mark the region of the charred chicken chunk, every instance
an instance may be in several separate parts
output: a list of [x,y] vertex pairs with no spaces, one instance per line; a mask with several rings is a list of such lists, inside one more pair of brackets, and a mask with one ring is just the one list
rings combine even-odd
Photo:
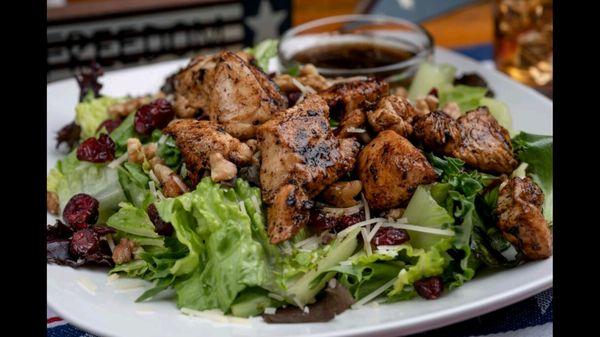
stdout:
[[178,117],[189,118],[200,113],[205,114],[212,121],[223,125],[226,131],[236,138],[245,139],[254,137],[256,126],[271,118],[272,113],[287,107],[287,100],[278,90],[275,84],[262,72],[245,59],[246,55],[242,53],[235,54],[228,51],[223,51],[215,55],[195,57],[184,70],[176,76],[175,85],[175,102],[174,107]]
[[388,83],[373,79],[361,81],[355,81],[338,83],[318,93],[327,103],[334,118],[341,118],[345,114],[357,109],[365,110],[374,107],[382,96],[387,95],[389,88]]
[[366,119],[366,115],[363,111],[359,109],[355,109],[345,114],[340,122],[338,129],[337,135],[342,138],[346,138],[350,136],[356,135],[355,129],[359,129],[363,127],[365,123]]
[[277,210],[269,210],[269,234],[272,243],[282,242],[290,238],[308,221],[307,210],[311,204],[309,200],[318,194],[328,185],[336,181],[344,174],[352,170],[360,145],[353,139],[339,139],[333,135],[329,128],[329,110],[325,101],[317,95],[310,94],[300,103],[279,114],[258,128],[257,138],[261,155],[260,180],[263,200]]
[[514,177],[507,181],[500,189],[496,211],[499,219],[497,225],[504,237],[519,249],[529,260],[534,260],[547,258],[552,255],[552,235],[546,221],[543,216],[541,208],[544,201],[544,196],[542,191],[529,177],[525,178]]
[[385,130],[393,130],[403,137],[407,137],[412,134],[413,129],[412,126],[413,119],[416,114],[413,107],[407,99],[396,95],[392,95],[382,98],[378,103],[376,109],[367,112],[367,116],[369,123],[374,130],[378,132]]
[[173,106],[177,117],[184,118],[191,118],[198,114],[202,114],[207,108],[208,104],[208,90],[210,87],[210,81],[208,78],[207,73],[215,67],[216,55],[198,55],[191,60],[187,67],[182,70],[175,76],[174,83],[174,102]]
[[433,183],[436,179],[436,174],[424,155],[405,138],[390,129],[381,132],[367,145],[361,151],[358,158],[358,174],[363,186],[365,197],[371,208],[377,210],[385,210],[405,206],[418,186],[424,184]]
[[510,173],[518,164],[514,156],[508,131],[502,127],[490,113],[486,107],[481,107],[467,113],[456,120],[444,112],[436,111],[424,116],[417,117],[414,126],[414,137],[423,143],[426,148],[443,154],[461,159],[470,166],[483,171],[495,173]]
[[287,107],[287,100],[278,90],[275,84],[263,73],[257,68],[249,64],[231,52],[220,52],[209,84],[208,95],[209,99],[207,112],[210,120],[223,125],[228,133],[239,139],[248,139],[254,137],[257,126],[270,119],[274,113]]
[[252,151],[246,144],[241,142],[227,133],[221,125],[208,121],[200,121],[193,119],[180,119],[172,122],[163,130],[164,133],[174,137],[177,145],[181,152],[192,181],[195,184],[199,181],[202,171],[210,168],[210,154],[216,152],[221,154],[223,158],[237,165],[245,165],[250,163],[252,158]]

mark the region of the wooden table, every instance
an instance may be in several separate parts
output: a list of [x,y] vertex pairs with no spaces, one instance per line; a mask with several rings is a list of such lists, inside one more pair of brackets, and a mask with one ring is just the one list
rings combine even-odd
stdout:
[[[462,47],[476,44],[493,43],[493,16],[492,7],[493,1],[486,0],[465,6],[458,9],[422,23],[425,28],[430,31],[437,45],[450,48]],[[319,18],[336,15],[350,14],[354,13],[360,1],[356,0],[293,0],[293,8],[292,25],[296,25]]]

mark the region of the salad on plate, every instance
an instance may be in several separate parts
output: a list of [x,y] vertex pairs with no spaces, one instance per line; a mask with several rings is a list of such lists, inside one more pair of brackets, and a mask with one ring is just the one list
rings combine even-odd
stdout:
[[500,270],[552,256],[552,137],[514,131],[508,106],[495,99],[485,80],[475,73],[458,74],[451,64],[422,63],[409,88],[391,86],[384,80],[366,77],[324,78],[310,63],[269,73],[278,43],[270,39],[248,50],[195,56],[188,65],[167,78],[160,91],[139,97],[111,97],[101,94],[103,69],[96,63],[76,75],[81,90],[74,121],[57,132],[57,146],[66,154],[47,175],[47,209],[57,220],[47,227],[47,262],[75,268],[91,265],[105,266],[110,277],[138,278],[151,282],[136,302],[153,301],[163,292],[187,315],[261,316],[268,323],[326,322],[347,309],[420,297],[433,301],[475,277],[483,268]]

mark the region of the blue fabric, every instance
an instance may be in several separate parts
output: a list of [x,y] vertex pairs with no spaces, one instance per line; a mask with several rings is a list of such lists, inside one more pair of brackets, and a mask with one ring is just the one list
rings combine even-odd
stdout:
[[456,51],[472,58],[480,61],[493,59],[493,44],[480,44],[476,45],[454,48],[455,52]]

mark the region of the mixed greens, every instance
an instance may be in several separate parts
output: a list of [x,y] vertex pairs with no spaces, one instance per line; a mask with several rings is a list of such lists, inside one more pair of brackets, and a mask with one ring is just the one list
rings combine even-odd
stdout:
[[[152,286],[140,295],[137,301],[148,301],[167,289],[173,289],[177,306],[185,311],[219,310],[223,313],[243,317],[265,314],[266,320],[281,322],[288,318],[273,317],[276,308],[301,308],[300,313],[285,309],[297,321],[308,320],[307,308],[330,318],[351,304],[332,289],[346,288],[356,308],[373,301],[391,302],[410,299],[421,293],[419,289],[434,276],[447,289],[453,289],[472,279],[480,268],[512,267],[523,261],[520,254],[509,254],[513,247],[498,230],[494,210],[498,201],[498,177],[469,168],[460,159],[428,153],[427,158],[440,178],[435,183],[418,186],[399,220],[371,217],[365,201],[361,202],[364,219],[345,228],[323,233],[306,227],[290,241],[275,245],[270,243],[266,228],[266,212],[259,189],[240,177],[230,184],[215,183],[208,175],[184,194],[167,198],[161,193],[148,157],[137,163],[127,160],[130,140],[135,138],[145,147],[150,144],[156,145],[156,156],[187,183],[186,168],[174,139],[157,129],[149,136],[138,133],[134,125],[134,110],[108,135],[114,143],[114,160],[102,164],[78,159],[77,149],[72,150],[47,174],[47,191],[58,199],[58,214],[63,211],[73,196],[83,193],[99,202],[97,222],[88,224],[107,229],[94,237],[112,250],[100,245],[93,253],[112,254],[114,262],[108,274],[142,279],[152,282]],[[488,88],[455,84],[456,70],[453,66],[424,63],[420,68],[409,90],[409,98],[414,100],[437,89],[440,105],[455,101],[462,114],[484,104],[501,125],[512,132],[512,122],[507,105],[488,96]],[[519,132],[512,140],[515,154],[523,164],[512,174],[531,177],[545,193],[544,216],[552,222],[552,137]],[[89,91],[75,109],[80,141],[108,133],[101,123],[110,118],[106,109],[127,99],[97,95]],[[57,233],[60,223],[48,237],[48,260],[53,262],[82,260],[87,256],[74,254],[65,242],[74,235],[72,230]],[[383,225],[405,230],[411,239],[403,244],[372,247],[369,241]],[[249,50],[262,70],[268,70],[268,60],[276,54],[278,42],[270,40]],[[318,306],[314,302],[330,304]]]

